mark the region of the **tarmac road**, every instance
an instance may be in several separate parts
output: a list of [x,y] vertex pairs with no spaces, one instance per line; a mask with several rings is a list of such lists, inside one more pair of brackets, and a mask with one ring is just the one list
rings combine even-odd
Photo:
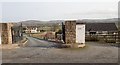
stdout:
[[55,43],[42,40],[39,40],[35,38],[30,37],[26,37],[28,38],[28,42],[24,45],[27,47],[36,47],[49,48],[54,47],[58,44]]

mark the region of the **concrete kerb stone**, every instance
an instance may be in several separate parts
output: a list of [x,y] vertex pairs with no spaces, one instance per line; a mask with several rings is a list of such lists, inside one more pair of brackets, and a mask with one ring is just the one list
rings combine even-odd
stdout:
[[28,41],[27,39],[23,44],[24,47],[25,45]]
[[[22,40],[21,43],[18,44],[18,46],[24,47],[25,45],[28,41],[28,39],[26,37],[25,40]],[[25,42],[22,42],[23,41]]]
[[[20,48],[20,46],[25,46],[25,44],[26,44],[28,40],[26,38],[24,42],[21,42],[21,41],[14,44],[4,44],[0,45],[0,49],[9,49]],[[23,40],[22,39],[22,41],[23,41]]]

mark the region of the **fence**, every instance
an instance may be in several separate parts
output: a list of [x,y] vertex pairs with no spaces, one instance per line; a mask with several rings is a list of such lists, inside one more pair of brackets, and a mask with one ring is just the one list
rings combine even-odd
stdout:
[[86,34],[86,39],[85,37],[86,41],[100,41],[110,43],[117,43],[118,41],[118,34],[106,34],[108,35],[98,34],[94,35]]

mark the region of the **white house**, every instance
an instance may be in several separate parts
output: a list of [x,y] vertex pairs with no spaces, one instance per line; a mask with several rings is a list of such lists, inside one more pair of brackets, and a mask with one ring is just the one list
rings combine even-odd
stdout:
[[37,33],[37,28],[33,28],[32,30],[31,28],[31,33]]
[[78,24],[76,24],[76,42],[78,45],[78,47],[84,47],[85,45],[85,24],[81,23],[83,24],[80,23]]

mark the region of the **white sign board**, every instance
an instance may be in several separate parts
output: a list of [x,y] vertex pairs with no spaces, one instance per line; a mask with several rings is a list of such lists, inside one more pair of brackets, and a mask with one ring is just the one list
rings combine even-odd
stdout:
[[85,43],[85,24],[77,24],[76,27],[76,43]]

